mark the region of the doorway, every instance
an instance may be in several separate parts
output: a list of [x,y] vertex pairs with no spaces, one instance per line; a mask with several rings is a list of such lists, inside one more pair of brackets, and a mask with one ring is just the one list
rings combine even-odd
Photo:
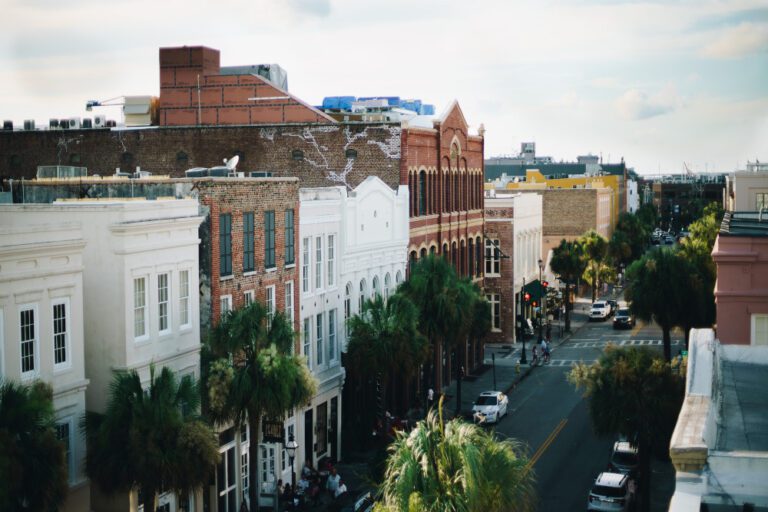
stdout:
[[305,413],[304,438],[305,464],[315,467],[313,443],[313,411],[310,407]]

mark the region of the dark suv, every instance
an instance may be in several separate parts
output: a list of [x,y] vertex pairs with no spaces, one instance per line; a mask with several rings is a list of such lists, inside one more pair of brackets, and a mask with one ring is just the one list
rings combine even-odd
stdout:
[[631,328],[635,326],[635,317],[628,308],[623,308],[618,310],[613,320],[613,329],[627,328]]

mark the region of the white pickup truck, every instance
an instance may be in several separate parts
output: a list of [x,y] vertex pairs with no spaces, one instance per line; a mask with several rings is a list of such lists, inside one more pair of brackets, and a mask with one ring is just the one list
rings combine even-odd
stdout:
[[610,315],[611,311],[611,307],[609,303],[605,301],[598,301],[593,303],[590,313],[590,320],[603,320],[607,319]]

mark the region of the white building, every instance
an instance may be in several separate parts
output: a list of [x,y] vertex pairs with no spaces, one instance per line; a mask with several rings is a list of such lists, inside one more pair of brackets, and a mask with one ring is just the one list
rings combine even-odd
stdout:
[[730,211],[758,211],[762,208],[768,209],[768,163],[748,162],[746,170],[738,170],[726,177],[726,183],[725,192],[727,196],[724,202],[726,209]]
[[[363,298],[370,298],[377,293],[385,297],[394,292],[398,283],[404,281],[408,239],[408,191],[405,185],[394,191],[377,177],[369,177],[349,193],[344,187],[306,188],[300,190],[299,241],[299,272],[300,316],[302,353],[308,358],[309,366],[319,383],[318,393],[307,408],[288,418],[285,425],[289,436],[293,433],[300,446],[294,465],[300,469],[308,460],[316,467],[319,461],[326,457],[336,460],[340,457],[341,427],[341,393],[345,374],[341,364],[341,352],[346,348],[346,319],[359,311]],[[290,480],[290,468],[283,467],[282,477],[284,481]]]
[[[85,361],[85,374],[90,381],[86,394],[87,409],[98,412],[105,410],[109,397],[109,387],[116,370],[137,371],[145,384],[149,383],[151,363],[158,368],[169,367],[181,376],[190,375],[199,378],[200,361],[198,228],[202,220],[198,213],[198,201],[189,199],[165,200],[58,201],[54,204],[11,206],[29,224],[47,223],[52,219],[81,226],[85,244],[82,254],[84,295],[83,302]],[[94,510],[138,510],[136,493],[120,498],[106,498],[92,485],[91,499]],[[171,511],[178,510],[174,494],[161,496],[160,506],[168,504]],[[7,217],[1,209],[0,217]]]
[[632,213],[636,213],[640,206],[640,197],[638,191],[638,181],[631,179],[626,179],[626,198],[627,212]]
[[55,216],[31,220],[24,213],[25,207],[4,205],[0,209],[0,379],[27,384],[40,380],[50,384],[53,390],[53,402],[56,419],[56,433],[65,445],[69,490],[62,511],[90,510],[90,487],[84,473],[85,441],[79,434],[79,423],[85,412],[88,381],[85,377],[83,303],[83,234],[80,223],[63,221]]

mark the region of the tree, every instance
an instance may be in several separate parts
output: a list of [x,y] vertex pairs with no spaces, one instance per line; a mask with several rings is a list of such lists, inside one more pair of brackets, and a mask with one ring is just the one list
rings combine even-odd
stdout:
[[424,385],[439,385],[436,369],[443,359],[443,353],[449,336],[461,322],[461,312],[455,302],[456,288],[458,280],[454,269],[445,259],[434,254],[430,254],[413,265],[409,279],[400,286],[401,291],[412,300],[419,312],[419,322],[421,331],[427,338],[433,354],[432,361],[432,367],[425,377],[432,380]]
[[553,255],[550,264],[553,271],[558,275],[560,280],[565,283],[565,330],[570,333],[570,312],[572,308],[570,301],[570,286],[576,284],[577,280],[584,272],[586,264],[582,256],[582,249],[578,241],[567,241],[563,239],[558,246],[553,251]]
[[[448,338],[452,350],[457,354],[456,361],[456,374],[457,378],[456,405],[455,414],[459,416],[461,412],[462,390],[462,381],[465,371],[465,357],[468,338],[472,332],[473,327],[479,331],[483,327],[482,320],[475,320],[476,309],[475,304],[484,300],[481,295],[478,287],[472,283],[470,279],[457,280],[456,286],[452,289],[453,301],[456,311],[456,321],[455,328],[450,331]],[[489,313],[487,319],[491,319]]]
[[[219,358],[210,365],[208,389],[212,417],[221,424],[231,421],[239,428],[247,423],[249,431],[248,438],[252,440],[249,446],[249,458],[252,468],[258,468],[258,441],[262,417],[281,418],[287,411],[307,404],[316,393],[317,383],[308,368],[304,357],[294,353],[294,333],[291,325],[280,311],[271,318],[264,306],[256,301],[245,307],[230,312],[210,331],[209,342],[212,354]],[[257,502],[257,470],[249,471],[249,502],[253,508]]]
[[646,233],[650,234],[658,226],[659,216],[656,206],[651,203],[646,203],[641,205],[635,214],[640,222],[644,227]]
[[456,419],[444,424],[442,418],[442,398],[437,411],[433,410],[409,432],[398,432],[395,442],[390,446],[384,480],[381,486],[382,502],[376,505],[376,511],[453,512],[485,511],[490,512],[533,510],[533,475],[518,443],[510,439],[498,440],[493,433],[482,428]]
[[640,457],[640,477],[647,480],[639,484],[644,496],[643,504],[648,505],[650,453],[666,454],[684,396],[684,379],[678,374],[673,373],[669,364],[665,362],[649,347],[617,347],[609,344],[598,361],[590,365],[577,362],[568,375],[568,380],[578,388],[583,389],[589,400],[589,409],[594,431],[601,436],[620,434],[630,439],[637,437]]
[[[365,301],[362,311],[348,320],[350,335],[347,347],[348,368],[352,377],[361,382],[370,381],[369,376],[375,376],[387,390],[395,374],[401,382],[407,382],[428,357],[428,347],[426,339],[418,330],[418,311],[410,299],[398,291],[386,301],[380,296]],[[393,402],[393,393],[387,392],[388,401]]]
[[608,255],[616,266],[622,265],[627,266],[633,261],[641,257],[645,250],[651,231],[642,221],[639,216],[628,212],[620,213],[616,226],[608,244]]
[[54,429],[54,413],[52,401],[52,391],[49,385],[39,382],[27,386],[8,381],[0,384],[0,510],[12,512],[31,511],[52,511],[58,509],[65,499],[67,490],[67,477],[64,447],[57,439]]
[[[580,244],[583,249],[583,255],[591,269],[591,276],[596,276],[598,272],[598,267],[605,257],[607,253],[608,244],[605,238],[594,230],[590,230],[580,238]],[[592,301],[596,301],[596,296],[598,280],[594,279],[592,282]]]
[[654,320],[661,328],[663,332],[664,356],[667,361],[671,361],[671,342],[670,333],[672,328],[679,324],[685,310],[687,302],[691,300],[690,291],[688,287],[688,265],[671,250],[657,249],[648,253],[642,258],[634,262],[627,271],[628,284],[625,295],[626,299],[631,302],[631,308],[637,317],[647,321]]
[[149,387],[145,390],[136,371],[116,373],[111,386],[109,402],[105,414],[87,412],[84,421],[87,446],[86,473],[106,493],[127,492],[138,486],[141,492],[144,510],[155,510],[158,491],[165,488],[184,495],[208,483],[211,474],[219,458],[217,439],[210,428],[197,417],[200,400],[200,388],[190,375],[178,380],[173,371],[164,366],[158,375],[151,365]]

